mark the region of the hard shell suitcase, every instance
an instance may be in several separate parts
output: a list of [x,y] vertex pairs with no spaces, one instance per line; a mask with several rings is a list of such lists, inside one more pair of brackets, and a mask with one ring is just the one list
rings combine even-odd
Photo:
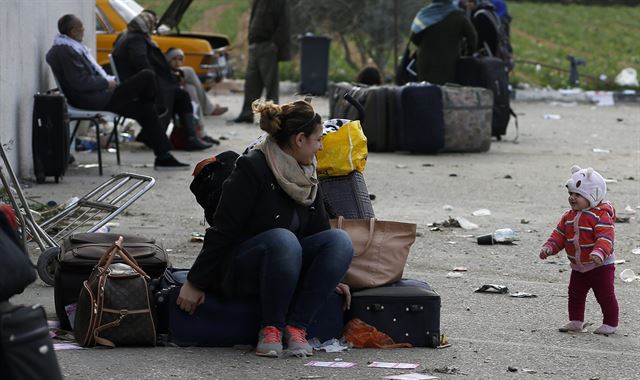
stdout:
[[364,108],[364,120],[361,120],[362,128],[368,142],[368,150],[374,152],[381,152],[394,151],[396,148],[396,142],[395,131],[393,127],[394,116],[390,112],[392,109],[389,102],[389,97],[395,87],[393,86],[361,86],[350,84],[343,81],[332,86],[330,101],[331,118],[359,119],[358,110],[343,97],[347,92],[354,97]]
[[[169,263],[168,257],[163,248],[156,244],[154,239],[127,235],[108,233],[80,233],[69,236],[64,242],[55,274],[54,297],[56,313],[62,329],[71,330],[71,325],[65,310],[66,306],[77,302],[83,282],[88,279],[90,274],[102,255],[120,236],[124,237],[124,246],[135,259],[140,267],[153,279],[163,275]],[[114,263],[121,262],[121,258],[115,258]]]
[[456,70],[456,81],[459,85],[486,88],[493,92],[494,98],[492,121],[492,135],[499,138],[505,134],[511,116],[509,82],[508,73],[508,67],[506,63],[500,59],[493,57],[462,57],[457,61]]
[[410,83],[395,90],[396,113],[394,112],[395,121],[391,124],[397,137],[397,149],[417,153],[435,154],[444,147],[445,139],[442,91],[440,87],[425,83]]
[[324,177],[320,178],[320,185],[325,205],[330,216],[334,218],[342,216],[348,219],[367,219],[375,217],[368,190],[365,181],[364,176],[361,172],[353,171],[348,175],[344,176]]
[[41,305],[29,306],[17,306],[6,301],[0,303],[0,366],[2,379],[11,380],[40,380],[44,379],[59,380],[63,379],[49,334],[45,310]]
[[69,159],[69,118],[66,101],[63,95],[51,92],[50,93],[34,95],[34,102],[32,128],[32,149],[34,172],[38,183],[43,183],[47,176],[53,176],[56,183],[65,173]]
[[489,150],[491,144],[492,122],[493,95],[491,91],[485,88],[452,86],[442,86],[444,122],[444,138],[445,142],[441,152],[483,152]]
[[[211,294],[205,295],[205,303],[199,306],[193,316],[182,311],[176,304],[181,284],[185,281],[188,270],[180,270],[174,271],[168,270],[170,279],[165,278],[160,286],[156,285],[156,300],[159,325],[159,333],[168,333],[169,342],[182,346],[203,346],[224,347],[242,344],[256,344],[260,327],[260,301],[256,298],[224,298]],[[333,292],[318,313],[307,330],[307,339],[315,337],[322,342],[334,338],[340,338],[344,324],[343,297]]]
[[417,347],[437,347],[440,340],[440,313],[441,301],[440,297],[427,283],[415,280],[403,279],[392,284],[381,287],[357,291],[352,294],[351,308],[346,313],[346,321],[357,318],[374,327],[388,335],[397,343],[409,343]]

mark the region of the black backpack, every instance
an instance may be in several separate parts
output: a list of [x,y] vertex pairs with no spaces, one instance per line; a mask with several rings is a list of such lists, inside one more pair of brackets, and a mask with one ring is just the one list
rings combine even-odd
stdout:
[[190,190],[195,196],[197,201],[203,208],[206,221],[211,226],[213,221],[213,217],[219,202],[222,192],[222,186],[224,182],[229,176],[234,168],[239,154],[233,151],[225,151],[213,157],[204,160],[198,163],[195,168],[193,174],[193,179],[190,185]]

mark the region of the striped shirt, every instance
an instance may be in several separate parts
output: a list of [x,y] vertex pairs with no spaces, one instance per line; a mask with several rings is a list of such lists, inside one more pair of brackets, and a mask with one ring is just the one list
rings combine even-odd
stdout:
[[608,202],[601,202],[598,206],[584,210],[578,211],[569,210],[564,213],[560,221],[544,245],[550,247],[553,255],[564,249],[571,264],[572,269],[585,272],[595,268],[595,264],[591,256],[596,255],[602,259],[603,265],[613,264],[615,260],[614,247],[615,208]]

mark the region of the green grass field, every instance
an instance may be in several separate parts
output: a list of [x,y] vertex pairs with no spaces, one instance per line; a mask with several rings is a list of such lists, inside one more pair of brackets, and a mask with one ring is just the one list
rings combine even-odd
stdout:
[[[613,79],[623,68],[630,67],[640,70],[640,7],[566,5],[528,2],[510,2],[509,6],[513,20],[511,30],[516,66],[511,79],[516,83],[528,83],[535,86],[562,88],[568,85],[568,55],[586,59],[586,65],[579,67],[582,87],[590,89],[607,89],[616,88]],[[207,14],[207,10],[218,7],[220,12],[210,31],[227,34],[234,42],[238,33],[240,15],[250,10],[250,0],[198,0],[193,2],[182,21],[181,29],[188,30],[199,22]],[[329,75],[331,80],[352,80],[357,73],[345,63],[343,50],[332,43]],[[299,80],[298,62],[294,60],[281,66],[281,79]],[[171,0],[139,0],[141,4],[162,14]],[[391,62],[385,74],[391,80],[393,73]],[[242,75],[244,68],[238,66],[236,72]],[[524,61],[541,63],[541,68]],[[603,81],[598,78],[604,74],[607,79]],[[565,71],[549,68],[544,65],[552,66]]]

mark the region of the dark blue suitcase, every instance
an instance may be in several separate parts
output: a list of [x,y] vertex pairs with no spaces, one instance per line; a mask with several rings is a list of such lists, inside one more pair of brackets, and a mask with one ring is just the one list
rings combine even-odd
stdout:
[[397,142],[397,149],[414,153],[421,153],[434,154],[444,148],[445,140],[445,135],[442,91],[440,87],[425,83],[411,83],[394,90],[396,110],[392,112],[395,116],[395,123],[389,126],[394,129]]
[[[256,298],[244,298],[228,299],[209,294],[205,298],[205,303],[199,306],[192,317],[178,308],[176,302],[180,287],[177,285],[157,291],[159,332],[163,333],[162,329],[166,329],[169,341],[180,346],[203,346],[224,347],[247,344],[256,344],[260,325],[260,301]],[[334,338],[341,338],[344,325],[343,297],[333,292],[307,330],[307,339],[315,337],[322,342]],[[181,284],[186,280],[187,270],[172,272],[173,279]]]
[[357,318],[372,326],[391,337],[397,343],[409,343],[416,347],[438,347],[440,340],[440,316],[441,300],[439,294],[432,289],[429,284],[416,280],[404,279],[385,286],[357,291],[352,294],[351,308],[346,313],[347,321],[352,319]]

